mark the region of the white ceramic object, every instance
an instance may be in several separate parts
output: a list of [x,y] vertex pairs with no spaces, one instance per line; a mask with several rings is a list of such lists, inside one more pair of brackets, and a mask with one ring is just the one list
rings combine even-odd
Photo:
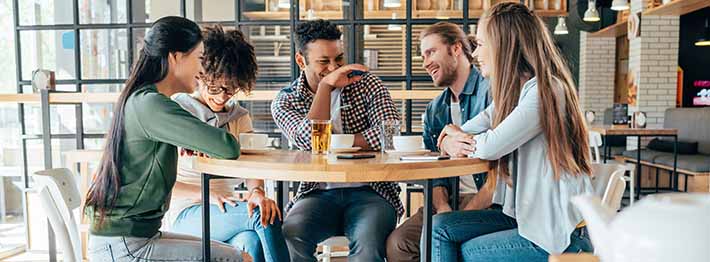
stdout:
[[573,204],[579,209],[585,219],[596,254],[605,262],[630,261],[642,261],[646,262],[663,261],[706,262],[710,260],[710,193],[670,193],[651,195],[647,196],[635,205],[617,213],[610,209],[603,206],[598,197],[589,195],[577,196],[572,199]]
[[239,134],[239,139],[240,145],[242,149],[262,149],[268,147],[269,140],[268,135],[264,134],[244,133]]
[[331,148],[331,152],[334,153],[351,153],[359,151],[362,148],[360,147],[350,147],[346,148]]
[[412,151],[419,150],[424,148],[422,136],[394,136],[393,141],[394,149],[397,151]]
[[331,134],[331,136],[330,145],[331,149],[350,148],[353,146],[354,140],[354,135],[352,134]]

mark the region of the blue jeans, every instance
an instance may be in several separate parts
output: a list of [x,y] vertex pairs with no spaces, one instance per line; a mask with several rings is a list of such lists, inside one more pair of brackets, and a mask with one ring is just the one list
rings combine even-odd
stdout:
[[292,261],[316,261],[314,254],[316,250],[317,244],[333,236],[346,236],[349,241],[349,252],[348,261],[353,262],[364,261],[369,262],[384,261],[386,249],[386,240],[391,231],[395,228],[397,219],[396,212],[393,206],[368,186],[356,188],[346,188],[327,190],[317,190],[308,194],[296,202],[286,216],[283,227],[284,233]]
[[[549,254],[544,250],[518,234],[516,221],[499,210],[478,210],[472,211],[452,212],[436,215],[433,220],[432,245],[432,261],[548,261]],[[593,249],[585,229],[577,229],[570,236],[571,244],[564,252],[591,252]]]
[[[257,207],[254,212],[251,218],[248,217],[247,206],[247,202],[237,202],[237,206],[225,205],[226,212],[222,213],[216,205],[210,205],[210,235],[211,239],[230,244],[239,250],[245,251],[252,257],[254,262],[274,262],[289,261],[288,252],[281,230],[281,222],[277,218],[274,224],[263,227],[260,222],[260,213]],[[182,211],[176,219],[174,223],[171,231],[190,235],[201,236],[202,205],[195,205]]]

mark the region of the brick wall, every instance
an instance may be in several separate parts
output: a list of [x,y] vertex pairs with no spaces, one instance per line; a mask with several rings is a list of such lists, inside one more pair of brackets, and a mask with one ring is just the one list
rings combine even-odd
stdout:
[[615,70],[615,37],[589,37],[588,32],[580,32],[580,56],[579,79],[579,92],[582,109],[584,111],[591,110],[595,112],[595,122],[592,124],[601,124],[604,116],[604,109],[611,107],[613,103]]

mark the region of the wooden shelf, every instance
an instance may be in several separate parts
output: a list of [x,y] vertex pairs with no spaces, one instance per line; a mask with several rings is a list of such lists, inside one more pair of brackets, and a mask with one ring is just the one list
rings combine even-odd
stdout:
[[602,29],[589,35],[591,37],[619,37],[627,34],[627,21],[622,21]]
[[[50,103],[114,103],[117,99],[120,93],[50,93]],[[391,90],[390,94],[394,100],[412,99],[415,100],[428,100],[432,99],[441,93],[441,90]],[[40,94],[0,94],[0,103],[39,103],[40,98]],[[254,91],[248,97],[240,93],[236,98],[241,101],[269,101],[274,99],[279,91]]]
[[642,13],[644,15],[667,16],[678,16],[693,12],[706,7],[710,7],[710,0],[676,0],[664,5],[653,8],[647,10]]

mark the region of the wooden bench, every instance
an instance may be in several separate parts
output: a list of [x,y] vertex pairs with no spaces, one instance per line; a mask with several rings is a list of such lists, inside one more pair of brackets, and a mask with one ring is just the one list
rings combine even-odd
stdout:
[[[685,179],[684,180],[683,187],[685,192],[710,192],[710,172],[697,172],[680,168],[677,168],[676,171],[679,175],[683,175]],[[663,170],[673,173],[673,166],[671,166],[655,163],[650,162],[642,160],[641,165],[654,168],[658,170]],[[637,159],[635,158],[623,156],[616,156],[615,159],[620,162],[624,162],[637,163]],[[643,174],[638,174],[637,177],[643,181]],[[680,188],[680,178],[678,182],[679,183],[678,188]]]

